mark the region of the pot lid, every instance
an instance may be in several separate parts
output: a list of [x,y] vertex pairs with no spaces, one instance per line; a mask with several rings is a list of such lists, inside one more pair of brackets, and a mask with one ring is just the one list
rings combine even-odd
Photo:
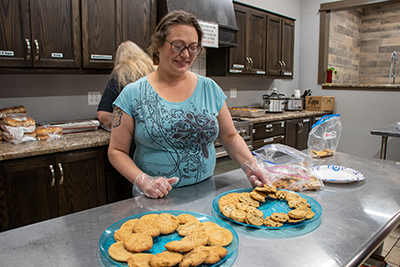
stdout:
[[277,89],[278,88],[274,88],[273,87],[272,92],[269,96],[269,94],[265,94],[263,95],[263,99],[280,99],[278,100],[286,99],[284,94],[279,93]]

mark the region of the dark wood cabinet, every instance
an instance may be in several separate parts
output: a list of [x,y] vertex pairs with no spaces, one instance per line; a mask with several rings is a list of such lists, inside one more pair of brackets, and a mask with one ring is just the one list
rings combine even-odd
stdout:
[[294,42],[294,21],[289,19],[284,18],[275,15],[269,14],[267,17],[267,47],[266,64],[267,74],[271,75],[280,76],[285,76],[292,77],[293,75]]
[[264,74],[265,74],[265,41],[266,13],[258,11],[254,9],[235,4],[234,7],[237,25],[239,29],[238,36],[238,47],[234,47],[230,49],[230,54],[229,67],[231,73]]
[[289,78],[293,78],[294,46],[294,24],[295,20],[244,4],[240,3],[234,3],[237,26],[239,30],[237,37],[238,43],[238,47],[211,49],[207,49],[206,68],[207,76],[234,76],[238,74],[245,75],[254,75],[252,74],[266,75],[272,77]]
[[49,0],[39,0],[35,1],[21,0],[9,1],[3,0],[0,12],[0,67],[27,67],[50,68],[79,68],[81,64],[81,32],[79,0],[61,0],[57,1]]
[[83,68],[94,69],[113,69],[115,52],[121,42],[128,40],[132,41],[145,50],[149,46],[151,37],[156,20],[154,4],[154,0],[138,0],[134,1],[126,0],[82,0],[82,42]]
[[274,121],[276,122],[271,122],[255,123],[253,126],[253,150],[255,150],[269,144],[275,143],[279,143],[283,144],[285,140],[285,121]]
[[[131,40],[145,50],[149,46],[152,32],[156,24],[156,15],[155,0],[61,0],[57,1],[49,0],[18,0],[14,1],[2,0],[2,7],[0,11],[0,67],[10,68],[22,68],[26,71],[33,68],[45,73],[50,72],[49,68],[58,73],[63,69],[72,69],[67,72],[70,73],[87,70],[108,70],[113,68],[115,52],[121,42]],[[12,69],[11,72],[17,72]]]
[[309,146],[307,145],[309,130],[310,132],[311,122],[311,118],[300,118],[298,119],[287,120],[286,122],[285,135],[285,145],[287,145],[297,149],[300,150],[306,149]]
[[11,229],[37,222],[106,204],[106,195],[104,161],[104,149],[90,149],[86,150],[57,154],[49,156],[44,156],[8,161],[0,164],[0,230],[2,231]]

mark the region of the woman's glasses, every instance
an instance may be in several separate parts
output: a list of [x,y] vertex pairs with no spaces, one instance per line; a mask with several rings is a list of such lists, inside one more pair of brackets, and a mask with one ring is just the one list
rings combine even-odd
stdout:
[[193,44],[188,46],[183,45],[181,42],[171,42],[167,40],[164,41],[168,42],[171,46],[171,48],[172,52],[177,53],[181,53],[186,49],[188,49],[189,55],[192,56],[196,56],[202,51],[202,47],[197,44]]

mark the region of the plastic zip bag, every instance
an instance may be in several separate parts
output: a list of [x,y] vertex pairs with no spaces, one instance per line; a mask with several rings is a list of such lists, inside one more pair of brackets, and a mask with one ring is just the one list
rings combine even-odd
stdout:
[[316,158],[321,158],[331,156],[335,153],[340,140],[341,133],[342,129],[340,114],[324,115],[318,122],[313,125],[308,137],[308,154]]
[[279,189],[283,189],[295,191],[301,191],[305,190],[320,189],[323,185],[323,181],[310,175],[312,170],[313,165],[311,156],[298,150],[288,146],[280,144],[269,144],[252,152],[256,159],[258,166],[268,171],[269,175],[271,176],[272,184],[276,186]]

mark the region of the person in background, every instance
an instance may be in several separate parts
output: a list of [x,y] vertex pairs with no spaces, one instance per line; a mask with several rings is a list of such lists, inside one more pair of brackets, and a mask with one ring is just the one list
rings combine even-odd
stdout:
[[150,57],[137,45],[133,42],[128,40],[120,44],[116,52],[114,68],[108,81],[97,110],[97,116],[100,122],[102,122],[107,128],[111,129],[111,124],[113,108],[112,104],[126,85],[139,79],[140,78],[145,76],[155,70],[155,67]]
[[[202,50],[202,31],[197,20],[192,14],[182,11],[173,11],[165,16],[157,26],[149,49],[153,62],[158,68],[153,72],[133,83],[127,85],[114,103],[110,143],[108,153],[111,164],[137,188],[150,198],[162,198],[172,189],[171,185],[179,187],[195,184],[212,176],[215,168],[216,156],[214,141],[217,137],[230,155],[244,170],[252,186],[260,186],[271,183],[267,172],[260,170],[246,144],[236,130],[226,103],[226,96],[220,87],[211,79],[196,74],[188,70]],[[133,159],[128,156],[130,142],[134,134],[137,147]]]

